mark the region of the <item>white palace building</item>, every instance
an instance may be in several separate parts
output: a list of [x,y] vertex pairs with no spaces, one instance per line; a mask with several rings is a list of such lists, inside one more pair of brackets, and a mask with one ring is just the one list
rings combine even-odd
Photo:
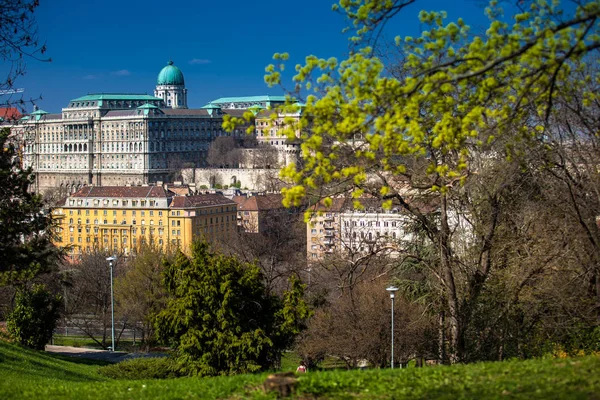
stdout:
[[71,100],[61,113],[51,113],[38,109],[16,122],[3,122],[3,126],[10,126],[12,133],[22,148],[22,162],[24,167],[31,167],[36,174],[35,191],[44,191],[49,188],[63,188],[70,192],[84,185],[108,186],[137,185],[168,181],[169,172],[184,167],[205,167],[209,143],[218,136],[230,135],[240,137],[246,134],[244,126],[230,133],[222,129],[223,115],[241,116],[248,108],[267,109],[283,104],[286,98],[282,96],[266,96],[234,97],[218,99],[199,109],[188,109],[187,92],[182,71],[170,61],[159,73],[153,96],[146,94],[90,94]]

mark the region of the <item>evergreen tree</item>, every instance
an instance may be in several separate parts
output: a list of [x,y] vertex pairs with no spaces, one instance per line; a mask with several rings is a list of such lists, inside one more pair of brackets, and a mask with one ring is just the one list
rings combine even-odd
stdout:
[[52,243],[52,220],[50,215],[44,211],[44,205],[41,196],[30,191],[30,187],[34,178],[31,169],[22,169],[17,149],[14,144],[10,141],[8,129],[2,129],[0,134],[0,253],[3,257],[0,261],[0,286],[9,284],[16,285],[21,285],[43,272],[47,272],[60,252]]
[[161,341],[171,344],[176,350],[176,358],[181,372],[192,375],[223,375],[252,372],[267,369],[279,363],[281,353],[303,326],[301,320],[308,316],[308,311],[302,298],[303,288],[300,284],[292,282],[292,290],[282,300],[267,293],[260,270],[256,265],[243,263],[235,258],[212,253],[206,243],[197,242],[193,245],[190,258],[179,251],[174,261],[166,264],[165,285],[170,297],[166,309],[159,313],[155,322],[157,336]]
[[59,309],[61,302],[60,296],[54,296],[46,290],[45,285],[34,285],[31,289],[23,288],[19,289],[16,296],[14,309],[9,315],[7,319],[7,328],[10,334],[22,345],[42,351],[51,338],[59,316]]

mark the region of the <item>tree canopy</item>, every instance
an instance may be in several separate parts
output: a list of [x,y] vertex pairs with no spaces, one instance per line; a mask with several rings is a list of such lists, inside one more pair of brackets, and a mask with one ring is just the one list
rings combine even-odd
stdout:
[[0,133],[0,222],[0,253],[2,257],[0,264],[0,285],[7,284],[21,284],[33,278],[39,274],[50,270],[59,255],[59,251],[52,243],[53,228],[52,220],[42,201],[42,197],[32,192],[30,188],[34,178],[31,169],[22,170],[18,150],[9,138],[10,131],[4,128]]
[[[579,115],[594,115],[599,93],[593,89],[600,80],[595,52],[600,46],[600,1],[577,2],[570,12],[561,8],[559,1],[520,2],[521,10],[508,18],[495,0],[484,10],[490,21],[487,31],[474,35],[462,19],[447,24],[445,12],[420,12],[420,21],[426,28],[419,37],[396,37],[394,46],[400,61],[388,66],[381,59],[380,34],[387,21],[414,1],[406,0],[342,0],[333,7],[348,18],[352,32],[350,56],[342,61],[308,56],[303,65],[296,65],[289,95],[295,99],[280,110],[288,116],[300,112],[301,118],[285,118],[287,137],[292,138],[300,131],[302,162],[285,167],[281,174],[294,184],[285,191],[285,205],[297,205],[307,196],[323,197],[325,205],[331,205],[333,196],[376,196],[389,208],[394,200],[412,215],[431,248],[435,248],[426,279],[434,283],[433,304],[444,322],[450,361],[470,361],[467,336],[478,328],[492,331],[497,319],[479,314],[483,298],[489,299],[491,283],[500,294],[507,283],[503,270],[509,260],[517,273],[519,262],[532,249],[525,247],[511,253],[507,244],[522,245],[540,225],[522,226],[531,211],[519,194],[522,189],[541,197],[539,183],[529,179],[537,173],[527,170],[535,166],[548,171],[548,165],[538,165],[528,156],[530,149],[549,149],[556,132],[555,121],[558,110],[570,110]],[[513,286],[511,305],[531,283],[532,277],[547,274],[548,264],[567,275],[569,268],[556,257],[550,261],[537,257],[529,270],[515,274],[523,281]],[[286,87],[283,79],[288,53],[276,53],[275,63],[267,67],[266,83]],[[579,205],[574,210],[579,213],[574,221],[597,243],[598,231]],[[593,118],[578,118],[578,124],[567,124],[576,138],[583,129],[594,131]],[[599,282],[600,272],[597,262],[585,270],[592,282]],[[572,160],[564,164],[559,176],[564,177],[578,164]],[[600,286],[589,285],[590,298],[600,299]],[[510,214],[512,205],[518,207],[520,222]],[[554,167],[561,154],[546,155]],[[225,128],[244,121],[225,119]],[[571,188],[580,186],[581,180],[571,180]],[[509,230],[522,241],[512,242]],[[537,252],[547,245],[538,242]],[[502,354],[503,346],[497,346],[497,354]],[[488,326],[476,325],[483,320]],[[427,212],[433,207],[435,216]],[[471,354],[481,351],[471,348]]]
[[308,316],[308,310],[302,298],[303,287],[293,280],[291,290],[282,300],[267,293],[260,270],[256,265],[240,262],[236,258],[213,254],[206,243],[196,242],[189,257],[180,251],[173,261],[166,263],[165,284],[169,297],[166,308],[158,314],[155,324],[158,339],[175,347],[177,363],[183,373],[193,375],[222,375],[265,370],[278,364],[283,350],[287,348],[301,327],[301,320]]

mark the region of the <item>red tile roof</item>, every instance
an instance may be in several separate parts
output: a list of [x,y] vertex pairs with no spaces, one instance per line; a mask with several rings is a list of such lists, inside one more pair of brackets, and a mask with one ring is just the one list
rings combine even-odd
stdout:
[[238,210],[251,211],[263,211],[267,210],[280,209],[284,208],[282,202],[283,196],[280,194],[269,194],[265,195],[260,195],[245,197],[247,196],[234,196],[233,199],[238,205]]
[[87,186],[82,188],[78,191],[71,195],[71,197],[104,197],[127,198],[144,198],[142,197],[154,198],[158,197],[162,198],[171,197],[172,195],[168,194],[162,186],[104,186],[100,187],[92,186]]
[[4,108],[0,108],[0,118],[7,120],[15,120],[21,118],[22,115],[17,108],[13,107],[2,107]]
[[185,208],[204,207],[215,206],[224,205],[222,206],[237,205],[234,201],[228,199],[222,195],[218,194],[200,194],[202,195],[184,196],[179,196],[173,197],[172,202],[171,200],[170,208]]

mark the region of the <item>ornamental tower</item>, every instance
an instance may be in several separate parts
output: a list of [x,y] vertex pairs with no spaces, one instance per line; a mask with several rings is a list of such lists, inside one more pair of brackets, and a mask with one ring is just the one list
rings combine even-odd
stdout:
[[187,100],[187,90],[185,87],[184,78],[181,71],[178,67],[174,66],[172,61],[169,61],[167,66],[164,67],[160,72],[157,79],[157,85],[154,93],[155,97],[159,97],[163,99],[166,106],[173,109],[180,108],[188,109]]

